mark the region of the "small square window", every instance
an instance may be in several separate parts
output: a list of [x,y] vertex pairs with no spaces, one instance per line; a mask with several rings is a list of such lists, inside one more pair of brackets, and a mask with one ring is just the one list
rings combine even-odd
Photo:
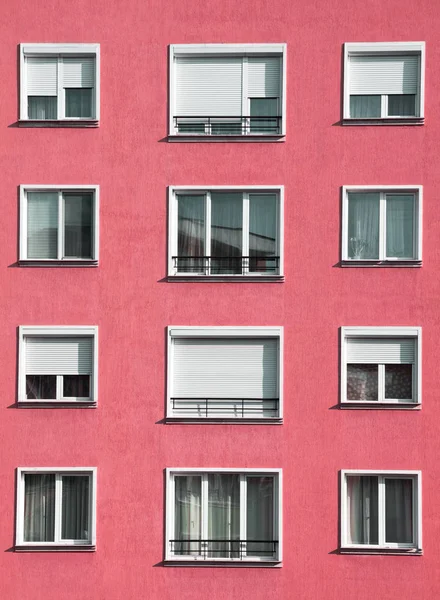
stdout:
[[34,550],[52,546],[92,549],[96,543],[96,468],[68,468],[64,469],[30,468],[18,468],[17,473],[17,513],[16,546]]
[[197,469],[167,469],[167,519],[166,560],[184,562],[189,561],[230,562],[277,563],[281,562],[281,469],[268,469],[263,471],[215,469],[205,471]]
[[344,56],[345,60],[344,73],[344,119],[367,123],[384,119],[394,122],[423,122],[424,112],[424,60],[425,46],[424,42],[396,42],[392,43],[346,43]]
[[342,339],[341,366],[341,378],[342,404],[374,407],[418,407],[421,403],[421,329],[416,327],[401,328],[395,327],[343,327],[341,331]]
[[97,404],[97,327],[34,327],[20,326],[19,403],[60,403]]
[[416,471],[364,471],[346,470],[341,472],[341,549],[348,551],[367,551],[421,552],[421,473]]
[[30,121],[44,125],[45,122],[68,121],[72,124],[85,125],[99,121],[99,44],[21,44],[21,98],[20,121]]
[[99,205],[99,186],[31,186],[21,185],[20,189],[21,195],[20,226],[20,261],[32,262],[48,264],[54,263],[83,265],[97,262],[99,247],[99,231],[98,227]]
[[192,45],[171,45],[170,50],[170,136],[191,136],[195,137],[230,136],[245,138],[251,136],[279,137],[285,134],[284,101],[285,95],[285,78],[284,69],[286,44],[197,44]]
[[282,420],[282,327],[238,328],[216,327],[211,328],[197,327],[169,327],[168,365],[168,406],[167,417],[174,420],[187,421],[198,420],[261,421]]
[[422,186],[407,187],[376,186],[343,186],[342,261],[355,263],[359,266],[372,263],[384,265],[391,265],[399,263],[416,263],[422,260]]

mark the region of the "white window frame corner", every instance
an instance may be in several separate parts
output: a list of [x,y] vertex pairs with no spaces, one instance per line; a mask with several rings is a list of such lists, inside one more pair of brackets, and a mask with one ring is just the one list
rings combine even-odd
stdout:
[[[100,43],[19,43],[20,85],[20,103],[19,120],[22,122],[36,122],[43,127],[47,121],[53,122],[77,124],[78,127],[83,123],[90,123],[99,122],[100,118]],[[65,55],[71,55],[75,56],[88,55],[93,55],[95,59],[95,82],[93,98],[94,117],[88,118],[71,119],[64,116],[60,117],[58,113],[56,120],[36,120],[28,118],[27,95],[27,78],[25,56],[54,56]],[[57,100],[59,96],[57,93]]]
[[[19,262],[46,265],[53,264],[67,266],[71,265],[78,266],[87,266],[91,264],[96,265],[99,261],[99,232],[100,228],[99,217],[100,213],[99,200],[100,185],[96,184],[85,185],[83,184],[76,185],[68,184],[20,184],[19,189],[20,206],[19,211],[20,239],[19,242]],[[59,255],[56,259],[38,258],[28,258],[27,253],[27,219],[28,209],[27,194],[30,192],[44,192],[57,192],[62,195],[65,192],[88,192],[93,194],[92,227],[92,257],[83,259],[79,258],[65,258]],[[59,221],[57,230],[58,234],[57,250],[60,255],[62,248],[59,247],[60,237],[59,227],[65,225],[63,211],[59,216]]]
[[[411,120],[423,121],[424,117],[425,75],[425,49],[426,45],[424,41],[416,42],[344,42],[344,74],[343,109],[343,120],[348,122],[351,121],[355,122],[364,120],[350,117],[350,101],[349,60],[351,55],[367,55],[418,54],[420,58],[419,89],[419,98],[418,115],[415,117],[400,118],[401,123],[408,125]],[[372,118],[371,121],[395,120],[395,117],[383,116]]]
[[[18,394],[17,403],[20,405],[31,405],[34,407],[39,405],[62,406],[97,407],[98,403],[98,378],[99,374],[98,365],[98,355],[99,351],[98,338],[98,326],[71,325],[65,326],[39,326],[19,325],[18,330]],[[29,400],[26,396],[26,337],[90,337],[93,339],[93,352],[92,369],[90,390],[91,392],[91,398],[84,401],[60,399],[48,400]]]
[[[353,552],[359,554],[369,554],[389,552],[403,554],[417,555],[421,554],[423,550],[422,537],[422,471],[418,470],[344,469],[340,469],[340,485],[339,489],[340,493],[340,529],[339,534],[340,546],[340,550],[344,552]],[[374,545],[360,544],[352,544],[348,542],[348,501],[347,478],[350,476],[358,476],[395,477],[410,478],[414,482],[413,493],[414,502],[413,509],[413,519],[414,543],[413,547],[399,547],[393,544],[387,545],[386,543]],[[379,507],[378,516],[379,522],[384,519],[384,515],[380,512],[385,510],[385,506]]]
[[[65,550],[88,551],[96,549],[97,505],[97,467],[16,467],[16,474],[15,543],[15,548],[19,550],[24,548],[29,551]],[[56,540],[53,542],[32,542],[24,541],[24,519],[25,485],[24,478],[26,474],[48,474],[58,476],[73,474],[81,474],[88,475],[90,479],[89,500],[89,520],[90,534],[89,539],[82,543],[73,543]],[[59,517],[60,505],[55,505],[55,521]]]
[[[341,186],[342,206],[341,249],[341,262],[349,264],[354,264],[361,267],[363,263],[368,265],[373,264],[386,266],[412,264],[422,262],[423,239],[423,185],[418,184],[414,185],[345,185]],[[379,194],[391,194],[395,192],[414,194],[415,200],[415,217],[416,221],[413,225],[415,239],[414,244],[416,252],[414,258],[409,259],[393,258],[389,258],[384,255],[382,249],[386,242],[384,238],[384,223],[382,222],[385,216],[380,208],[379,222],[379,259],[353,259],[348,256],[348,229],[349,195],[352,192],[375,192]]]

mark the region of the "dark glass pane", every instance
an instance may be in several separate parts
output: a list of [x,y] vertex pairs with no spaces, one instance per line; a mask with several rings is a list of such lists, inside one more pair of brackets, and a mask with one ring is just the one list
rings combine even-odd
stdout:
[[70,258],[92,258],[92,244],[93,234],[92,230],[93,216],[93,198],[92,194],[68,194],[63,194],[64,202],[64,229],[65,233],[64,246],[64,256]]
[[385,494],[386,514],[385,533],[386,542],[394,543],[409,544],[413,543],[413,481],[410,479],[397,479],[391,478],[385,480]]
[[378,366],[373,364],[347,364],[347,400],[378,401]]
[[381,118],[381,95],[350,95],[350,118]]
[[178,123],[178,129],[179,133],[199,133],[204,134],[205,132],[205,124],[203,123]]
[[211,133],[214,135],[242,135],[242,127],[241,122],[219,122],[217,123],[211,123]]
[[62,476],[62,525],[61,538],[67,540],[90,540],[89,523],[89,476]]
[[57,120],[57,96],[28,96],[28,118],[38,120]]
[[212,192],[211,198],[211,274],[230,274],[242,272],[242,226],[243,202],[241,193],[222,193]]
[[364,544],[373,545],[378,544],[378,480],[377,476],[349,476],[347,479],[347,489],[349,510],[347,527],[350,544]]
[[55,506],[55,475],[47,474],[25,474],[25,481],[24,523],[23,534],[23,538],[25,542],[54,542]]
[[52,400],[56,399],[56,375],[26,375],[26,397],[30,400]]
[[388,95],[388,116],[416,116],[416,95],[402,94],[400,95]]
[[274,258],[277,251],[277,198],[275,194],[267,194],[263,195],[251,194],[249,198],[249,272],[278,273],[278,261]]
[[[277,116],[278,116],[278,98],[250,98],[250,129],[251,133],[274,134],[280,133],[280,129]],[[275,117],[271,119],[267,119],[263,117]]]
[[93,90],[90,88],[81,88],[79,89],[65,88],[66,117],[71,118],[92,118],[93,116],[92,102]]
[[412,374],[413,368],[411,364],[387,364],[385,367],[385,399],[411,400],[413,396],[412,389]]
[[379,258],[379,205],[380,197],[378,193],[367,193],[357,192],[348,194],[348,257],[355,260],[368,259],[374,260]]
[[387,257],[402,258],[414,258],[414,195],[387,195],[386,200],[386,253]]
[[246,519],[247,541],[246,549],[248,556],[267,557],[273,557],[276,549],[273,543],[274,539],[274,482],[273,477],[247,477],[247,496]]
[[68,398],[90,398],[90,375],[63,375],[63,397]]
[[205,252],[205,195],[178,195],[178,255],[177,272],[204,273],[206,265]]

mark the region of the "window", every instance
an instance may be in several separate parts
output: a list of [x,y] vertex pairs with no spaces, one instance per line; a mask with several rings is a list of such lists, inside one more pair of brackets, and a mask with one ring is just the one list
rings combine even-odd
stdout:
[[86,264],[98,261],[99,234],[98,225],[99,203],[99,186],[31,186],[21,185],[20,190],[20,199],[21,203],[20,218],[21,235],[20,244],[20,261],[25,261],[49,264],[55,262],[66,264]]
[[413,407],[421,404],[421,328],[415,327],[343,327],[341,331],[342,335],[342,346],[341,357],[342,369],[341,380],[342,404],[378,406],[383,405]]
[[239,276],[261,280],[282,277],[283,269],[282,253],[283,187],[234,188],[218,187],[209,189],[197,187],[181,188],[170,188],[169,276],[195,277],[230,278]]
[[369,120],[386,119],[393,122],[423,122],[424,112],[424,59],[425,47],[424,42],[396,42],[392,43],[346,43],[344,56],[345,60],[344,74],[344,119]]
[[17,468],[17,511],[16,546],[39,549],[38,547],[62,546],[88,549],[96,545],[96,468]]
[[168,408],[167,417],[180,420],[216,419],[237,421],[244,420],[281,420],[282,413],[282,327],[244,327],[240,328],[216,327],[170,327],[168,331]]
[[391,264],[401,262],[411,262],[421,261],[422,255],[422,233],[421,229],[422,221],[421,217],[422,207],[422,186],[408,186],[344,186],[343,191],[343,236],[342,245],[344,262],[373,263]]
[[170,135],[199,136],[278,136],[285,135],[285,44],[203,44],[201,45],[171,45],[170,50]]
[[346,470],[341,472],[341,548],[348,550],[366,550],[417,551],[421,552],[421,473],[417,471],[358,471]]
[[80,326],[40,327],[21,326],[19,336],[19,402],[30,403],[97,403],[97,327]]
[[41,122],[48,121],[69,121],[79,124],[99,120],[99,44],[20,44],[21,72],[21,97],[20,120]]
[[167,539],[166,560],[187,561],[203,560],[210,561],[220,561],[281,562],[281,469],[267,469],[263,471],[216,469],[167,469]]

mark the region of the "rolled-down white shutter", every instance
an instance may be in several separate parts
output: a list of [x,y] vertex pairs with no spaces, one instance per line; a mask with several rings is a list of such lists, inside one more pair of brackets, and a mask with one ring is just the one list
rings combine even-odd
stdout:
[[176,57],[176,116],[241,116],[242,112],[242,57]]
[[248,97],[255,98],[279,98],[281,95],[280,91],[281,87],[281,57],[248,57]]
[[70,375],[91,374],[93,361],[93,337],[26,337],[26,375]]
[[355,363],[360,364],[414,364],[416,352],[416,340],[413,338],[348,338],[347,343],[347,363],[351,364]]
[[95,84],[95,58],[91,57],[63,57],[63,74],[62,83],[64,88],[93,88]]
[[26,57],[27,77],[27,94],[30,96],[57,96],[57,65],[58,59],[55,57]]
[[214,339],[192,338],[174,338],[173,343],[173,387],[172,396],[176,398],[278,398],[278,339]]
[[351,56],[349,60],[350,62],[350,94],[356,95],[399,94],[417,94],[419,85],[419,56],[415,55],[390,55],[388,56]]

